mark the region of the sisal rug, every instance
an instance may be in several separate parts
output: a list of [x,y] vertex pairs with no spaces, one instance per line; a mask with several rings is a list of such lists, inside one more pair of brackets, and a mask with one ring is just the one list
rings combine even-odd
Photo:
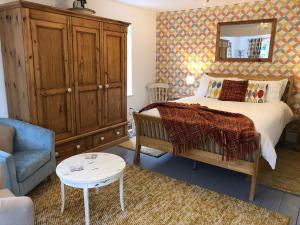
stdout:
[[264,185],[287,192],[298,195],[300,195],[300,152],[288,150],[282,148],[277,150],[277,155],[278,153],[276,168],[277,169],[273,170],[268,166],[264,168],[259,173],[258,182]]
[[[149,155],[158,158],[167,153],[156,149],[155,149],[143,146],[141,148],[141,152],[147,155]],[[118,145],[121,147],[131,150],[135,151],[136,143],[136,139],[134,136],[127,141],[120,144]]]
[[[97,196],[95,190],[90,190],[90,214],[91,224],[96,225],[108,225],[112,224],[123,225],[154,225],[173,224],[188,225],[192,224],[203,225],[213,224],[218,225],[240,224],[247,225],[267,224],[278,225],[287,225],[289,220],[288,217],[283,215],[225,195],[221,194],[152,172],[133,165],[126,166],[124,181],[125,207],[125,212],[120,211],[118,186],[118,182],[102,188]],[[56,178],[49,182],[41,184],[30,195],[34,203],[36,224],[42,225],[80,225],[84,223],[83,193],[81,189],[66,187],[66,202],[64,214],[60,212],[60,189],[59,180]]]

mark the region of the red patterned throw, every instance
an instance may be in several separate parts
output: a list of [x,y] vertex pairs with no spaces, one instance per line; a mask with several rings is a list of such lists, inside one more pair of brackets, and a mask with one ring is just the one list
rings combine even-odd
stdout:
[[204,145],[208,139],[215,141],[219,146],[223,148],[223,159],[226,158],[226,160],[235,159],[243,159],[247,154],[251,154],[256,148],[255,127],[251,119],[241,114],[226,112],[207,108],[197,104],[188,104],[172,102],[161,102],[151,104],[142,109],[140,112],[154,108],[157,108],[160,114],[164,126],[168,134],[169,139],[173,146],[173,154],[177,155],[192,148],[198,148]]
[[228,80],[224,80],[223,83],[221,93],[219,99],[219,100],[226,101],[231,101],[244,102],[248,86],[248,81],[240,81]]

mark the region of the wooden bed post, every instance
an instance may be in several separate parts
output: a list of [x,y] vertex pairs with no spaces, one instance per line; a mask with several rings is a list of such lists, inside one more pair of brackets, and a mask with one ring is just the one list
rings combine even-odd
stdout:
[[140,141],[141,131],[140,121],[138,117],[138,114],[134,112],[133,111],[134,122],[135,120],[136,134],[136,146],[134,159],[134,163],[139,163],[140,161],[140,157],[141,145]]
[[255,160],[253,174],[251,178],[251,185],[250,190],[249,201],[253,201],[254,199],[255,194],[256,190],[257,177],[258,175],[260,161],[261,155],[261,148],[260,143],[261,139],[259,135],[259,138],[257,142],[257,152]]

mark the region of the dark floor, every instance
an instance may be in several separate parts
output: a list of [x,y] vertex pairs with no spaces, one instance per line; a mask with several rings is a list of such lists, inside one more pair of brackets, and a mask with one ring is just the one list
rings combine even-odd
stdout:
[[[193,161],[182,157],[174,157],[170,154],[167,154],[159,158],[157,158],[141,154],[141,161],[140,165],[144,168],[161,173],[168,176],[218,192],[235,197],[248,202],[248,198],[250,186],[250,182],[246,180],[247,176],[239,173],[201,163],[198,163],[197,170],[193,170]],[[300,225],[300,197],[284,192],[263,186],[258,184],[254,204],[275,211],[277,211],[290,217],[290,225]],[[134,152],[120,147],[114,147],[105,151],[107,152],[119,155],[126,160],[126,162],[131,164],[133,161]]]

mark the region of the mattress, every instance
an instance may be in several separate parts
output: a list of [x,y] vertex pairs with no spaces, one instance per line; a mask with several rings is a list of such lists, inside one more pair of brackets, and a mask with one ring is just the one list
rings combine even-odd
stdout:
[[[260,103],[236,102],[226,101],[222,101],[215,99],[208,98],[196,96],[191,96],[174,101],[184,103],[193,104],[197,103],[203,106],[206,106],[212,109],[220,110],[234,113],[238,113],[242,114],[246,116],[252,120],[255,126],[257,133],[260,133],[261,137],[261,146],[262,156],[270,165],[274,170],[276,166],[277,155],[275,150],[275,146],[278,142],[283,131],[287,124],[291,121],[293,117],[293,113],[290,108],[286,103],[282,102]],[[155,117],[160,117],[158,110],[155,108],[141,113]]]

